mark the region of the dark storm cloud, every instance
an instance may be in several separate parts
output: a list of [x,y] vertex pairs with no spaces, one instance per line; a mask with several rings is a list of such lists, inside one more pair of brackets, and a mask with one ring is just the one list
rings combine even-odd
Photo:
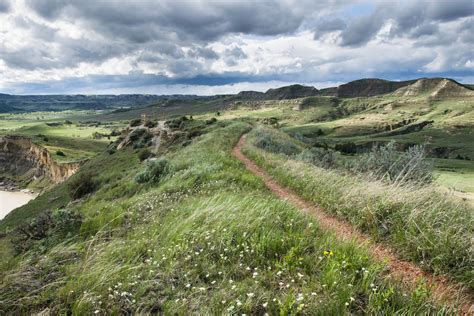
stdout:
[[8,0],[0,0],[0,13],[8,13],[10,9],[10,1]]
[[[451,1],[417,1],[407,2],[402,5],[398,3],[390,1],[379,2],[372,13],[360,16],[350,17],[345,22],[339,18],[323,18],[316,24],[315,33],[315,38],[327,33],[341,30],[340,39],[341,46],[360,46],[365,44],[372,39],[381,29],[384,24],[390,20],[394,22],[389,35],[392,37],[406,37],[415,38],[433,35],[439,35],[441,31],[438,24],[442,22],[448,22],[474,15],[474,2],[471,0],[455,0]],[[451,36],[452,40],[457,40],[457,37]]]
[[[472,71],[472,55],[474,40],[474,17],[472,0],[367,1],[363,0],[257,0],[220,1],[210,0],[25,0],[26,8],[19,2],[0,0],[0,37],[0,68],[4,83],[8,81],[8,74],[14,74],[16,81],[23,81],[26,73],[31,78],[64,78],[68,76],[85,77],[51,84],[58,90],[88,84],[116,88],[127,86],[163,84],[217,85],[256,80],[307,81],[344,81],[364,76],[392,78],[396,79],[439,71]],[[97,76],[104,73],[121,75]],[[237,67],[239,73],[229,73]],[[47,89],[39,84],[37,89]],[[377,40],[367,44],[377,36]]]
[[243,50],[240,47],[236,46],[235,47],[228,49],[226,49],[224,58],[225,62],[228,66],[235,66],[237,65],[239,60],[247,58],[247,56]]
[[48,19],[52,19],[60,17],[76,19],[81,19],[94,26],[95,30],[111,35],[125,38],[138,43],[175,36],[184,41],[192,40],[211,41],[223,35],[231,33],[239,33],[261,35],[274,35],[293,32],[300,26],[307,12],[323,6],[314,4],[310,1],[287,1],[283,2],[267,1],[231,1],[227,2],[175,1],[94,1],[88,0],[80,2],[69,0],[39,1],[31,0],[27,3],[38,14]]

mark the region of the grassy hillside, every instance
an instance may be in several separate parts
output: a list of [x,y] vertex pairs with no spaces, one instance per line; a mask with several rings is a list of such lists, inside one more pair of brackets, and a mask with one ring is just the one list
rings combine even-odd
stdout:
[[[363,246],[339,241],[329,232],[320,230],[316,222],[286,203],[271,197],[259,179],[248,172],[241,163],[231,157],[230,152],[240,135],[249,129],[247,123],[218,123],[206,134],[195,139],[186,147],[175,147],[166,154],[171,169],[155,183],[137,184],[133,178],[143,168],[133,150],[118,151],[103,162],[105,167],[97,176],[103,184],[96,193],[67,205],[57,216],[63,220],[43,238],[36,241],[20,256],[3,263],[0,299],[3,313],[46,310],[55,313],[115,313],[154,312],[186,314],[231,313],[298,313],[334,315],[349,313],[426,313],[447,311],[432,303],[428,292],[422,282],[414,292],[383,278],[383,267],[372,262]],[[128,157],[130,164],[121,168],[116,165],[124,157]],[[41,204],[39,199],[29,205],[31,210]]]
[[352,173],[336,169],[328,170],[303,161],[295,156],[280,155],[262,150],[252,145],[260,139],[268,138],[282,149],[293,148],[295,152],[304,150],[304,146],[300,145],[283,133],[270,129],[256,129],[251,134],[244,153],[266,169],[281,183],[291,188],[305,198],[322,206],[327,211],[350,221],[351,224],[372,235],[373,238],[389,242],[395,246],[402,257],[414,260],[431,270],[450,274],[474,288],[474,277],[472,267],[474,263],[474,254],[470,246],[470,239],[474,232],[474,209],[466,204],[436,192],[432,186],[422,186],[418,184],[403,186],[398,183],[388,184],[370,178],[358,177]]
[[[371,94],[387,91],[385,95],[348,97],[336,96],[337,88],[316,91],[304,88],[312,96],[296,98],[300,90],[277,89],[275,93],[291,94],[295,99],[269,100],[262,94],[248,92],[237,95],[166,100],[149,107],[109,112],[83,111],[6,114],[0,115],[0,135],[15,134],[29,136],[53,152],[60,150],[66,154],[55,158],[60,161],[88,158],[88,162],[72,177],[7,215],[0,223],[0,313],[105,314],[158,313],[169,314],[283,314],[336,315],[357,314],[454,314],[456,308],[432,295],[428,281],[421,278],[411,286],[388,276],[386,263],[373,260],[368,244],[343,241],[309,215],[273,195],[259,178],[230,154],[241,135],[248,132],[244,153],[271,174],[277,182],[291,189],[305,199],[321,206],[324,211],[348,222],[377,242],[395,249],[396,256],[410,261],[430,273],[446,275],[472,289],[474,257],[472,246],[474,210],[465,200],[474,189],[474,99],[457,82],[438,80],[395,83],[366,80],[342,88],[348,93]],[[353,168],[368,158],[371,147],[393,142],[393,151],[387,157],[400,162],[409,146],[423,143],[428,159],[416,160],[428,182],[389,181],[391,169],[377,179],[375,169],[362,173]],[[148,121],[141,121],[118,139],[109,133],[122,129],[142,114],[148,114]],[[160,119],[160,131],[144,127],[146,122],[155,124]]]

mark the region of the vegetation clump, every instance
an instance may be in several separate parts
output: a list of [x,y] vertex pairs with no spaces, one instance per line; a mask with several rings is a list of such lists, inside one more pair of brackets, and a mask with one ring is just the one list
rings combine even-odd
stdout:
[[152,155],[151,151],[147,148],[142,149],[139,153],[138,156],[141,162],[142,161],[143,161],[147,159],[152,156]]
[[146,183],[148,182],[153,183],[157,183],[165,176],[170,172],[170,165],[168,160],[164,158],[149,161],[147,165],[145,170],[135,176],[135,181],[139,183]]
[[65,157],[66,155],[63,151],[59,150],[57,150],[56,153],[57,156],[60,156]]
[[81,215],[73,211],[65,209],[60,209],[52,212],[48,211],[35,218],[29,222],[20,226],[14,231],[13,236],[14,240],[13,244],[16,251],[20,253],[30,249],[36,241],[40,241],[60,232],[67,234],[73,233],[80,225],[82,221]]
[[135,127],[140,126],[142,121],[140,120],[142,119],[135,119],[130,121],[130,125],[131,127]]
[[94,175],[90,172],[83,172],[72,178],[68,185],[69,196],[74,200],[84,197],[84,196],[93,192],[97,189],[98,183],[94,179]]
[[332,150],[315,147],[303,150],[297,157],[297,159],[304,161],[323,168],[333,168],[337,166],[337,162],[335,154]]
[[255,139],[255,145],[260,148],[274,153],[282,153],[286,155],[295,155],[300,153],[301,149],[290,140],[277,137],[273,134],[267,130],[260,129],[256,132]]
[[387,180],[393,183],[398,183],[415,182],[419,184],[427,184],[433,182],[433,164],[429,160],[425,159],[425,151],[424,146],[420,145],[410,146],[406,152],[398,152],[394,140],[384,145],[373,147],[371,152],[362,155],[352,163],[352,169],[358,172],[369,174],[378,179]]

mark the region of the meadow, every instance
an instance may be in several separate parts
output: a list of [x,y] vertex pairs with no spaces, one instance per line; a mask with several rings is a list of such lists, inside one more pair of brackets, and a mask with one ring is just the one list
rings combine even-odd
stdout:
[[60,112],[37,112],[0,114],[0,136],[5,135],[17,135],[32,138],[34,142],[48,149],[48,150],[58,162],[68,162],[81,160],[89,158],[102,151],[115,137],[111,137],[103,136],[99,138],[93,136],[99,134],[106,135],[110,135],[113,130],[119,130],[125,126],[122,122],[117,122],[106,124],[95,121],[90,121],[89,116],[98,112],[69,110]]
[[[93,159],[76,175],[58,187],[65,187],[77,177],[93,168],[93,161],[107,158],[107,167],[95,177],[102,184],[94,195],[63,207],[61,212],[79,215],[80,221],[70,221],[65,230],[59,225],[44,238],[32,244],[22,255],[3,263],[0,300],[3,312],[40,311],[47,307],[53,313],[129,313],[133,312],[222,314],[265,313],[338,315],[353,313],[404,313],[448,313],[450,308],[434,302],[422,279],[416,288],[407,288],[393,280],[385,279],[383,265],[372,261],[365,247],[352,242],[341,242],[329,231],[321,230],[313,219],[287,203],[271,196],[261,181],[229,154],[241,135],[251,128],[247,123],[219,122],[204,135],[195,138],[189,146],[174,149],[163,156],[171,165],[167,174],[163,174],[158,182],[137,185],[134,179],[136,174],[145,167],[131,148],[111,154],[105,153]],[[46,200],[49,195],[67,194],[58,190],[41,197]]]

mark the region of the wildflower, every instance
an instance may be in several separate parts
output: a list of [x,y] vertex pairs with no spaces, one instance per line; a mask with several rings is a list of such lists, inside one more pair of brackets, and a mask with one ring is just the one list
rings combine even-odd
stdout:
[[345,305],[348,306],[349,304],[349,302],[346,302]]
[[236,302],[237,306],[241,306],[243,304],[239,301],[241,300],[237,300]]
[[314,292],[311,293],[312,296],[316,296],[317,294]]
[[350,297],[351,302],[354,301],[356,300],[352,297]]
[[265,308],[268,306],[268,303],[266,302],[261,305]]
[[251,298],[254,296],[254,293],[247,293],[247,295],[250,299]]
[[303,274],[299,273],[297,273],[298,277],[301,278],[304,276]]
[[282,271],[278,271],[277,274],[279,277],[282,273]]
[[211,282],[211,284],[215,284],[217,282],[215,280]]
[[98,310],[95,310],[94,313],[97,314],[101,311]]
[[228,308],[226,309],[229,311],[231,311],[235,308],[233,304],[232,306],[231,306]]
[[323,253],[324,256],[326,257],[330,257],[334,255],[333,251],[329,250],[325,250]]

